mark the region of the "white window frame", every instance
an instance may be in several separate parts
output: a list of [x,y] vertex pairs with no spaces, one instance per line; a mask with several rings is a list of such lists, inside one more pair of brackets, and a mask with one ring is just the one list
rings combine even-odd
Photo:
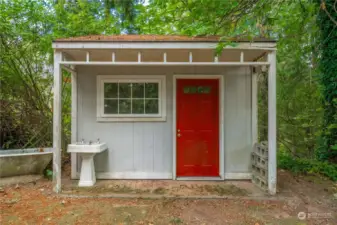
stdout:
[[[121,122],[137,121],[141,122],[152,121],[166,121],[166,77],[163,75],[98,75],[97,78],[97,121],[102,122],[116,121]],[[117,83],[117,82],[121,83],[125,82],[126,83],[151,83],[158,83],[158,99],[159,103],[158,108],[159,113],[157,114],[104,114],[104,83]]]

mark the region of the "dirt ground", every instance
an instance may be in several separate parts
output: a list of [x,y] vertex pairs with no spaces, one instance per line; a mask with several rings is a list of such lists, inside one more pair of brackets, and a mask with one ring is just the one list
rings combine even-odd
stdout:
[[[254,189],[254,186],[238,182],[194,183],[180,184],[162,181],[145,183],[121,181],[100,182],[95,188],[85,189],[76,188],[75,183],[70,181],[65,184],[63,195],[57,195],[52,192],[50,181],[44,179],[26,184],[12,185],[0,188],[0,224],[88,224],[92,225],[97,224],[142,224],[149,225],[166,224],[220,225],[229,224],[251,224],[255,225],[270,224],[290,225],[295,224],[337,224],[337,200],[333,198],[337,190],[337,184],[316,176],[294,176],[284,171],[279,171],[278,178],[278,197],[271,197]],[[208,196],[208,199],[193,198],[196,196]],[[116,194],[124,194],[120,198],[116,198]],[[298,219],[298,213],[306,218]],[[186,193],[190,198],[182,198]]]

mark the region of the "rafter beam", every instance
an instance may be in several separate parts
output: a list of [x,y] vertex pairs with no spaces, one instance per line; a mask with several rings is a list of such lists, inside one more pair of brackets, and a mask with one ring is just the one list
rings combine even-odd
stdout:
[[106,62],[108,61],[101,62],[97,61],[93,62],[92,61],[88,62],[82,61],[68,61],[64,62],[61,62],[61,64],[66,65],[129,65],[154,66],[163,65],[170,66],[168,65],[175,66],[192,66],[190,65],[197,66],[260,66],[264,65],[267,66],[271,63],[267,62]]

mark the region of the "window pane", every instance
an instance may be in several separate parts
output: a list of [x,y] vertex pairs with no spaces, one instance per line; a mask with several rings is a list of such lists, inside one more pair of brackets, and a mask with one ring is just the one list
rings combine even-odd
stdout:
[[198,93],[202,93],[206,94],[210,93],[211,87],[207,86],[199,86],[198,89]]
[[211,91],[211,87],[207,86],[205,87],[204,88],[203,93],[209,94]]
[[118,100],[105,99],[104,102],[104,114],[118,114]]
[[158,98],[159,94],[158,96],[158,83],[146,83],[145,86],[145,97],[148,98]]
[[131,114],[131,100],[119,100],[119,114]]
[[152,100],[145,100],[145,113],[148,114],[158,114],[159,112],[158,100],[154,100],[150,99]]
[[183,88],[183,92],[186,94],[195,94],[197,91],[197,87],[195,86],[186,86]]
[[144,83],[132,83],[132,97],[135,98],[144,98]]
[[142,99],[140,100],[132,100],[132,114],[144,114],[144,100]]
[[104,97],[107,98],[117,98],[118,94],[118,83],[104,83]]
[[119,83],[119,98],[131,98],[131,83]]

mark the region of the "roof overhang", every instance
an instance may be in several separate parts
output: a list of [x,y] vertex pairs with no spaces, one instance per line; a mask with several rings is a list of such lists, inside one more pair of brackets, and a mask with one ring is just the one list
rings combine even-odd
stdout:
[[[61,42],[53,42],[52,47],[55,49],[214,49],[218,46],[219,42],[79,42],[71,41],[67,42],[63,41]],[[276,43],[272,42],[239,42],[237,43],[231,43],[231,45],[224,45],[224,48],[247,49],[255,49],[276,50]]]
[[[276,42],[272,41],[260,41],[255,42],[243,41],[230,42],[230,44],[213,39],[197,38],[192,38],[180,36],[174,36],[174,38],[183,40],[172,40],[165,36],[154,36],[158,39],[148,40],[149,36],[137,36],[133,37],[120,35],[113,37],[99,37],[94,36],[90,37],[84,37],[65,39],[60,39],[53,42],[52,46],[56,52],[61,52],[63,56],[60,64],[77,65],[191,65],[261,65],[269,65],[267,58],[268,53],[276,50]],[[217,54],[216,50],[220,43],[224,46],[221,53]],[[139,40],[142,38],[147,38],[144,40]],[[130,38],[127,40],[123,39]]]

